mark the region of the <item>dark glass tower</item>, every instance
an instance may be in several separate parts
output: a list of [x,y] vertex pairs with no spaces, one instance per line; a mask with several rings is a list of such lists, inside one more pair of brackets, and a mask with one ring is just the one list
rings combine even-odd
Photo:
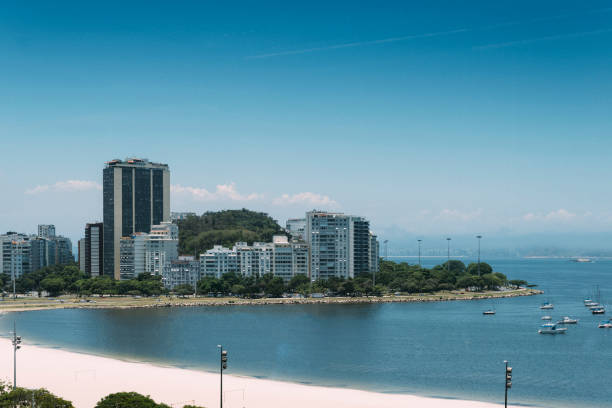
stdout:
[[119,264],[119,241],[121,237],[128,236],[136,232],[150,232],[151,226],[170,220],[170,174],[168,166],[164,164],[150,162],[145,159],[126,159],[125,161],[115,160],[108,162],[103,172],[103,267],[104,275],[112,276],[118,279],[120,275]]

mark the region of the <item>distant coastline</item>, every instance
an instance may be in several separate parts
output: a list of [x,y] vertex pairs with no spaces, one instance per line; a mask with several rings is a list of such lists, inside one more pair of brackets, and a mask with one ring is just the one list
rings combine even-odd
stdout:
[[282,305],[305,304],[355,304],[378,303],[411,303],[453,301],[462,301],[530,296],[542,294],[542,290],[527,288],[516,289],[518,290],[473,292],[461,291],[440,292],[431,294],[421,294],[378,296],[335,297],[313,298],[271,298],[249,299],[230,297],[217,298],[199,297],[163,297],[140,298],[114,296],[110,297],[92,297],[85,299],[73,297],[65,297],[51,300],[43,298],[19,298],[15,300],[5,300],[0,303],[0,312],[18,312],[38,310],[63,309],[127,309],[150,308],[187,307],[208,307],[254,305]]

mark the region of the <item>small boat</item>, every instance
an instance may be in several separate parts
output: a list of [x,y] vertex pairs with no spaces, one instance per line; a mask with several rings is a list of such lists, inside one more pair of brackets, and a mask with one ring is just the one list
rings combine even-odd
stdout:
[[547,310],[554,309],[554,305],[548,302],[544,302],[540,307],[540,309],[545,310]]
[[552,320],[552,317],[548,315],[545,315],[544,317],[543,315],[541,319],[544,320]]
[[492,309],[488,309],[490,310],[483,311],[483,315],[495,315],[496,313],[496,311]]
[[585,302],[585,306],[589,308],[591,308],[599,306],[599,303],[591,301],[592,302],[586,303]]
[[598,328],[612,328],[612,322],[608,321],[603,321],[599,323]]
[[578,319],[573,319],[569,317],[566,316],[561,320],[556,323],[559,324],[576,324],[578,323]]
[[586,305],[588,303],[592,303],[593,301],[592,299],[588,298],[586,299],[584,299],[584,304]]
[[551,335],[560,334],[564,334],[567,330],[567,328],[560,328],[555,325],[557,324],[550,323],[546,323],[548,324],[543,324],[539,330],[538,331],[539,334],[553,334]]
[[594,314],[605,314],[605,308],[601,307],[599,307],[591,309],[593,315]]

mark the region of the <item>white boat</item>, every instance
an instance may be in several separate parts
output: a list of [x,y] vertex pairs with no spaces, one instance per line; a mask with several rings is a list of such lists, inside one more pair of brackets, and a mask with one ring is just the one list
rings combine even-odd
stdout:
[[591,301],[587,303],[585,303],[585,306],[589,308],[600,306],[599,305],[599,303]]
[[603,321],[599,323],[598,328],[612,328],[612,322],[608,321]]
[[548,315],[545,315],[544,317],[543,315],[541,319],[544,320],[552,320],[552,317]]
[[547,310],[554,309],[554,305],[548,302],[544,302],[540,307],[540,309],[545,310]]
[[490,310],[483,311],[483,315],[495,315],[496,313],[496,311],[492,309],[488,309]]
[[605,314],[605,308],[603,307],[599,307],[591,309],[592,314]]
[[584,304],[586,305],[588,303],[592,303],[593,301],[592,299],[588,298],[586,299],[584,299]]
[[546,323],[548,324],[543,324],[539,330],[538,331],[539,334],[553,334],[551,335],[560,334],[564,334],[567,330],[567,328],[560,328],[555,325],[557,324],[550,323]]
[[576,324],[578,323],[578,319],[573,319],[569,317],[566,316],[561,320],[556,323],[559,324]]

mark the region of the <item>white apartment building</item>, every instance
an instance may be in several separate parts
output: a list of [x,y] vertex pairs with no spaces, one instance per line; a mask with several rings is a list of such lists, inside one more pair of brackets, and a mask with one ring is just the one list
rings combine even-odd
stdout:
[[305,238],[310,248],[310,280],[327,279],[331,277],[352,278],[361,273],[372,272],[372,258],[370,246],[372,245],[369,229],[369,221],[362,217],[321,211],[311,211],[306,214]]
[[161,224],[152,226],[150,233],[135,233],[128,237],[122,237],[120,240],[120,279],[123,280],[136,278],[140,273],[149,273],[153,275],[162,275],[164,266],[166,263],[178,258],[178,227],[170,222],[162,222]]
[[232,249],[226,248],[221,245],[216,245],[211,249],[207,250],[206,253],[200,255],[200,268],[202,277],[210,277],[219,278],[224,274],[231,272],[238,272],[237,252]]
[[224,273],[233,272],[245,277],[260,277],[266,274],[271,273],[282,278],[287,281],[297,274],[308,275],[308,246],[303,243],[289,242],[286,236],[275,236],[272,243],[255,242],[251,247],[244,242],[237,242],[232,249],[218,245],[200,255],[201,276],[220,278]]
[[200,262],[196,260],[194,256],[179,256],[178,259],[170,261],[165,264],[163,269],[162,280],[163,283],[166,288],[171,290],[180,285],[187,284],[193,287],[195,292],[197,284],[201,277],[200,266]]
[[299,275],[308,276],[309,254],[308,245],[304,243],[289,242],[286,236],[275,236],[273,239],[273,275],[280,277],[286,282],[290,281],[294,276]]

